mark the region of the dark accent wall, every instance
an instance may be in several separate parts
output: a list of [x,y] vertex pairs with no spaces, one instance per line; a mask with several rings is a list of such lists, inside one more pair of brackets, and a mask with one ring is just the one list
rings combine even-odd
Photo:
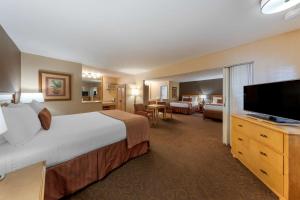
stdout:
[[5,31],[1,25],[0,26],[0,92],[19,92],[21,87],[21,53],[17,46],[15,44],[10,38]]
[[188,82],[183,82],[179,84],[180,90],[179,89],[180,98],[181,100],[183,94],[184,95],[200,95],[198,94],[212,95],[223,94],[223,79],[215,79],[211,80],[196,81]]

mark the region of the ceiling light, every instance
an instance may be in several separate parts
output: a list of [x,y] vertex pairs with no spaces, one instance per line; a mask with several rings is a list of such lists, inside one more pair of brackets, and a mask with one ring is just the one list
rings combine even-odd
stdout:
[[285,17],[284,18],[285,20],[289,20],[295,18],[300,15],[300,8],[296,8],[298,9],[294,9],[286,13]]
[[300,3],[300,0],[262,0],[261,3],[261,9],[263,14],[272,14],[280,12],[288,9],[294,6],[295,6]]

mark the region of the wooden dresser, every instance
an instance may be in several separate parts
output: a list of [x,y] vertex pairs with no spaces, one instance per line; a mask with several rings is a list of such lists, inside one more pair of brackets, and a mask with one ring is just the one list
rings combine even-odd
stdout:
[[239,115],[232,115],[232,138],[231,136],[232,152],[233,156],[239,160],[266,185],[282,200],[300,200],[300,128],[288,126],[280,126],[274,125],[268,122],[250,117]]
[[44,200],[44,192],[45,178],[46,168],[44,162],[40,162],[31,166],[12,172],[6,175],[5,179],[0,182],[0,200]]

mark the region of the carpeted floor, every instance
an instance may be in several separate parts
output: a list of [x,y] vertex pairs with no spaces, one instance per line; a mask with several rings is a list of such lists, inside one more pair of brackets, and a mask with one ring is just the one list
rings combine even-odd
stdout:
[[175,115],[174,120],[161,122],[158,128],[151,128],[151,151],[146,155],[130,161],[118,169],[109,174],[105,179],[94,184],[66,199],[69,200],[276,200],[276,196],[241,164],[231,156],[229,148],[223,145],[221,141],[222,123],[209,120],[203,121],[201,114],[196,114],[191,116],[185,115]]

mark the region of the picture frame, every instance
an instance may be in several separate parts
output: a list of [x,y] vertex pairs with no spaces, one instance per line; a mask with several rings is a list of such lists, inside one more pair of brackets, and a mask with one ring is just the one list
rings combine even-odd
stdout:
[[45,101],[67,101],[72,99],[71,92],[71,74],[47,71],[39,71],[39,91],[43,93]]
[[178,96],[177,91],[177,87],[172,87],[172,98],[177,98]]

